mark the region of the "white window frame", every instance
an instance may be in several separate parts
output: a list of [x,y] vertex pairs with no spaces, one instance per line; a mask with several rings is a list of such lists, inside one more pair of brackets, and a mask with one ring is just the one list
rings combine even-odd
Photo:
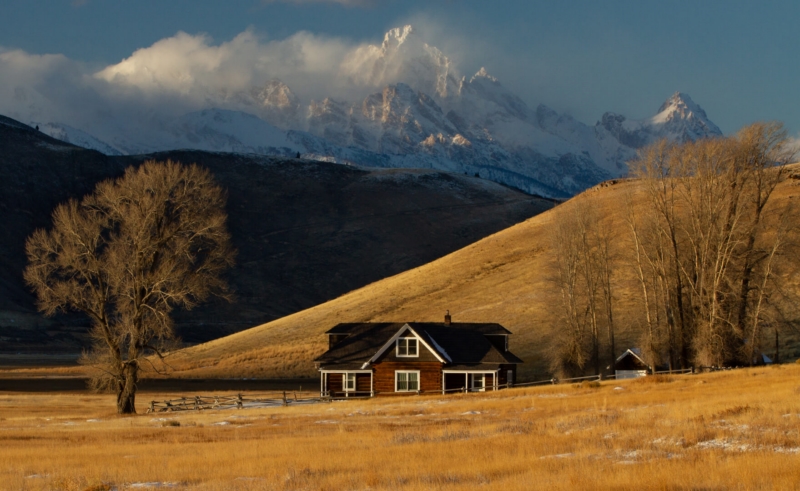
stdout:
[[[486,389],[486,373],[471,373],[471,391],[478,392],[484,392]],[[475,382],[479,376],[481,383],[478,387]]]
[[[421,382],[420,371],[416,370],[399,370],[395,372],[394,381],[395,379],[395,392],[416,392],[420,391]],[[398,379],[399,374],[415,374],[417,387],[416,389],[410,389],[408,388],[401,390],[398,387]],[[408,380],[405,381],[408,387]]]
[[[357,387],[357,374],[352,372],[346,372],[342,374],[343,379],[342,383],[343,391],[348,392],[355,392]],[[352,376],[352,388],[348,387],[348,378]]]
[[[418,339],[415,337],[401,337],[396,340],[396,357],[407,358],[419,358],[419,348],[420,344]],[[408,353],[408,348],[411,340],[413,341],[415,346],[415,354],[401,354],[400,351],[401,346],[401,342],[405,342],[406,353]]]

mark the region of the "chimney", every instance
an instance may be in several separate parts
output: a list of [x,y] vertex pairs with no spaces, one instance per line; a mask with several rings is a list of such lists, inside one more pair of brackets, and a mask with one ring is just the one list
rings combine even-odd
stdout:
[[446,326],[450,326],[451,324],[451,316],[449,310],[447,310],[444,319],[444,323]]

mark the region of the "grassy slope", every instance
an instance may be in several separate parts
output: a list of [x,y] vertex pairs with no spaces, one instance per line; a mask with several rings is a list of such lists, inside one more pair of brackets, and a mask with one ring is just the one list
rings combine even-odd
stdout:
[[[550,283],[554,245],[551,233],[555,214],[562,208],[573,206],[581,200],[589,200],[603,218],[603,226],[614,231],[617,243],[624,245],[628,239],[624,218],[625,197],[632,194],[638,206],[642,206],[641,186],[635,181],[624,181],[611,185],[600,185],[556,208],[484,239],[429,264],[374,283],[311,309],[214,341],[186,349],[171,356],[170,364],[179,370],[173,376],[208,377],[275,377],[313,375],[312,359],[327,348],[325,331],[340,322],[369,321],[440,321],[446,309],[450,310],[456,322],[499,322],[512,331],[511,350],[527,361],[521,368],[521,377],[528,379],[545,377],[550,340],[558,327],[557,314],[559,294]],[[633,315],[632,302],[636,301],[637,287],[630,268],[621,261],[616,267],[618,340],[617,352],[637,344],[637,335],[630,329],[641,321]],[[799,180],[789,178],[778,190],[776,196],[782,204],[800,196]],[[797,355],[798,338],[784,338],[790,346],[782,355]]]
[[[627,489],[646,490],[797,489],[800,478],[800,401],[800,364],[720,373],[650,378],[635,381],[605,382],[598,386],[561,385],[449,396],[415,396],[260,409],[193,411],[118,418],[113,412],[113,395],[0,393],[0,488],[8,489],[77,491],[123,489],[134,483],[179,483],[179,489],[216,490],[362,490],[520,490]],[[171,398],[175,395],[142,393],[140,410],[150,398]]]

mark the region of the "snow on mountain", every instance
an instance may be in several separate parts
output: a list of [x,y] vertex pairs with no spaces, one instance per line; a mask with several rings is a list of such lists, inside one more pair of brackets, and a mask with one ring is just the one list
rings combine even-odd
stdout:
[[41,132],[53,138],[85,148],[96,150],[107,155],[122,155],[122,152],[101,140],[81,130],[77,129],[65,124],[51,123],[39,124],[35,123],[31,123],[32,126],[38,126]]
[[299,152],[308,158],[373,167],[407,167],[436,169],[476,175],[535,194],[556,197],[570,196],[601,181],[627,173],[626,161],[636,156],[636,150],[662,137],[679,142],[722,135],[719,129],[687,94],[675,93],[653,117],[635,121],[609,111],[592,127],[540,104],[534,110],[483,68],[469,78],[460,75],[454,65],[440,50],[425,43],[411,26],[389,30],[380,46],[362,46],[350,54],[339,70],[354,85],[373,92],[359,101],[326,98],[305,102],[285,84],[276,78],[250,90],[208,93],[207,108],[175,119],[146,119],[144,125],[126,121],[104,121],[102,125],[82,131],[59,123],[48,126],[51,135],[108,153],[140,153],[181,148],[229,152],[292,155]]
[[714,123],[709,120],[704,110],[691,99],[687,94],[676,92],[660,107],[657,114],[649,119],[639,120],[628,120],[624,116],[613,113],[605,113],[598,124],[607,130],[622,144],[629,147],[636,148],[649,144],[658,139],[663,138],[678,142],[684,142],[706,137],[722,136],[722,132]]
[[[286,132],[252,114],[245,112],[211,108],[186,114],[179,118],[167,120],[163,119],[152,120],[143,125],[127,121],[111,120],[93,129],[102,136],[104,140],[84,138],[84,144],[77,143],[74,135],[86,135],[78,130],[58,133],[63,125],[45,125],[44,128],[56,128],[48,134],[54,137],[109,154],[143,154],[176,149],[191,149],[220,152],[249,153],[268,155],[294,155],[303,149],[292,141]],[[110,144],[102,143],[109,140]]]
[[160,149],[188,148],[211,151],[225,152],[290,155],[302,149],[291,141],[285,132],[257,117],[247,113],[213,108],[188,114],[180,118],[171,125],[167,131],[174,137],[174,143],[167,144],[168,148]]
[[395,28],[386,33],[383,42],[380,46],[368,45],[355,50],[342,65],[342,71],[355,85],[378,87],[402,82],[430,95],[445,98],[457,93],[460,78],[453,63],[437,48],[429,45],[423,41],[417,31],[410,24],[400,28]]

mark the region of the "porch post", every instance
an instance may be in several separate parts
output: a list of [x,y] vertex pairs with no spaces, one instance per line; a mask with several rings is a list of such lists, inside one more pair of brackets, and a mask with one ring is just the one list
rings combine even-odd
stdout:
[[469,373],[465,373],[465,390],[467,393],[470,389],[469,384]]
[[373,374],[374,376],[374,371],[371,371],[370,374],[370,397],[374,397],[375,393],[374,392],[374,381]]
[[442,395],[445,395],[445,374],[446,373],[442,372]]
[[320,371],[320,397],[324,397],[324,372]]

